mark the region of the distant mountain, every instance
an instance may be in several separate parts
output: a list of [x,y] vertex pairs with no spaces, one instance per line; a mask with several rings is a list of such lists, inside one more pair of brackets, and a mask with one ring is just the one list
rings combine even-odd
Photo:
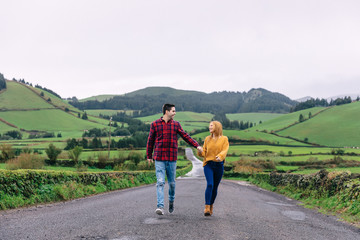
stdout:
[[191,94],[204,94],[203,92],[186,90],[180,90],[169,87],[149,87],[142,89],[127,93],[123,95],[126,96],[130,97],[138,95],[147,96],[156,96],[164,94],[168,95],[177,96],[181,96]]
[[81,102],[71,102],[71,104],[81,109],[105,109],[128,110],[139,110],[143,116],[150,115],[160,112],[161,108],[164,103],[175,103],[177,111],[191,111],[195,112],[224,113],[260,112],[279,113],[284,113],[289,112],[290,108],[298,103],[279,93],[275,93],[261,88],[256,89],[252,89],[248,92],[229,92],[225,91],[221,92],[206,93],[195,91],[180,90],[167,87],[148,87],[127,94],[116,96],[110,99],[102,100],[93,100]]
[[360,93],[354,93],[350,94],[343,94],[335,96],[329,97],[326,99],[329,103],[332,100],[330,99],[335,100],[338,98],[350,97],[348,96],[350,96],[352,100],[354,100],[358,98],[356,97],[360,97]]
[[304,102],[313,98],[314,97],[308,96],[301,98],[295,100],[295,101],[300,102]]

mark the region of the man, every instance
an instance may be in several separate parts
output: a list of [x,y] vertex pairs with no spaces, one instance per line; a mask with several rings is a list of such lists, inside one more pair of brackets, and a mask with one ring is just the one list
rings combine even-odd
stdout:
[[[176,114],[175,105],[171,104],[165,104],[163,107],[163,117],[151,123],[146,152],[148,162],[151,163],[155,160],[155,165],[157,181],[157,207],[156,212],[159,216],[164,214],[164,195],[165,173],[167,177],[169,186],[169,211],[171,214],[174,210],[175,188],[176,166],[178,147],[178,139],[177,134],[179,134],[187,143],[201,151],[202,151],[202,147],[183,130],[179,122],[172,120]],[[152,155],[154,150],[154,156]]]

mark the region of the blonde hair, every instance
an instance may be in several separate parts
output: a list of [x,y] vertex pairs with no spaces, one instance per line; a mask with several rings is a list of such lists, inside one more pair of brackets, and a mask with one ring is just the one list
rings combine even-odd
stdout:
[[222,124],[218,121],[211,121],[210,124],[213,123],[214,127],[215,125],[214,133],[211,133],[211,137],[221,137],[223,135],[223,131]]

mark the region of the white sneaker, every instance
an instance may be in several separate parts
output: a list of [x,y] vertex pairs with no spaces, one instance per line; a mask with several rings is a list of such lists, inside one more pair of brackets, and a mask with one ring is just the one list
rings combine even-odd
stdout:
[[157,208],[156,210],[156,214],[160,215],[164,215],[164,209],[162,208]]

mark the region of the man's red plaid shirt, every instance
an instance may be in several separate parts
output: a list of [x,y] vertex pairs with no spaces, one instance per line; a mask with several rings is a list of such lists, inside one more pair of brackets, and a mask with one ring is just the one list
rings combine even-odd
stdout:
[[175,121],[171,119],[167,123],[161,118],[151,123],[147,146],[147,159],[152,159],[160,161],[177,161],[178,145],[178,139],[177,134],[179,134],[187,143],[196,148],[200,145],[186,133],[182,128],[179,122]]

